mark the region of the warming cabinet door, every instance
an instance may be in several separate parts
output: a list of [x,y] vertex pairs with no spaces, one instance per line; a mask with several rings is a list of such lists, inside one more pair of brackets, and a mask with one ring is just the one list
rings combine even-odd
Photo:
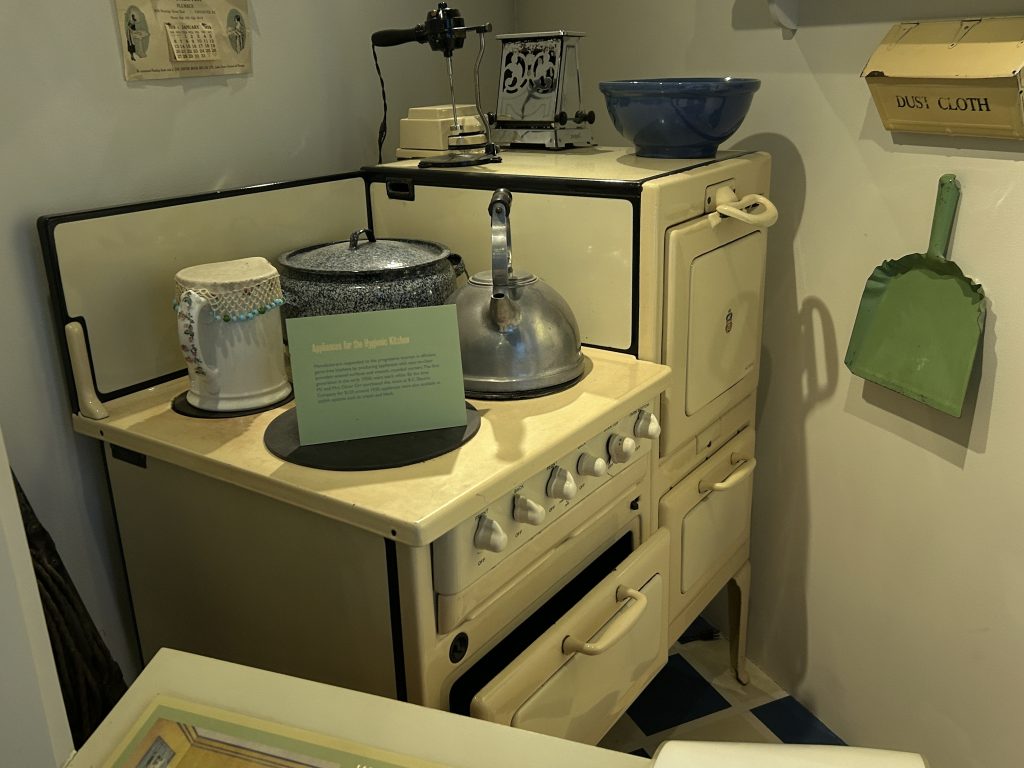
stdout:
[[662,402],[661,452],[664,457],[672,453],[756,389],[760,351],[766,246],[766,232],[735,220],[723,220],[713,228],[706,217],[668,231],[666,247],[663,362],[674,370]]
[[474,717],[586,743],[596,743],[609,729],[667,661],[668,531],[660,531],[635,551],[475,696],[469,710]]

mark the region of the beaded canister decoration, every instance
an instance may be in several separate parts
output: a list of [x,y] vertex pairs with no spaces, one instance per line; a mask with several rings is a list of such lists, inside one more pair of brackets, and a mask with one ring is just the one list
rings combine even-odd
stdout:
[[[263,257],[255,257],[230,261],[197,265],[183,269],[176,274],[173,306],[177,316],[179,343],[191,377],[189,402],[198,407],[213,410],[239,410],[245,404],[282,397],[290,390],[284,370],[280,323],[278,316],[271,320],[267,315],[282,306],[284,299],[277,270]],[[250,331],[230,327],[261,319]],[[207,359],[208,355],[217,356],[217,360]]]
[[207,375],[207,367],[202,360],[196,340],[196,319],[198,315],[193,304],[199,296],[209,305],[213,317],[226,323],[250,320],[280,307],[284,302],[278,272],[265,258],[255,257],[246,259],[193,266],[179,271],[175,277],[175,295],[173,306],[179,321],[181,348],[187,364],[200,376]]

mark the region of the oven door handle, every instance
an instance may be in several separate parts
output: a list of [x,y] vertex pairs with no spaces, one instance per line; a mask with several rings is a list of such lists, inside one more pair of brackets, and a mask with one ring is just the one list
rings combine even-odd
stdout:
[[709,216],[709,221],[713,227],[720,223],[723,217],[732,218],[759,228],[767,228],[775,224],[778,218],[778,211],[776,207],[767,197],[757,194],[749,194],[737,200],[735,194],[728,190],[730,194],[723,199],[718,200],[714,211]]
[[738,469],[720,482],[709,483],[705,480],[701,480],[698,485],[698,492],[702,494],[718,491],[729,490],[748,478],[753,472],[756,466],[756,458],[734,453],[731,457],[732,465],[740,465]]
[[622,612],[617,615],[603,633],[599,641],[595,642],[584,642],[576,639],[569,635],[564,638],[562,645],[563,654],[581,653],[590,656],[598,655],[608,650],[622,639],[634,626],[639,620],[647,606],[647,597],[642,592],[621,585],[617,588],[615,596],[617,602],[632,601]]

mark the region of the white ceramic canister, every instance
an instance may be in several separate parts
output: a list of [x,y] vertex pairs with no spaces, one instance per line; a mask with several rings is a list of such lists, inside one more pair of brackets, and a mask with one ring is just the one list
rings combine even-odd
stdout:
[[278,272],[265,258],[256,257],[194,266],[180,270],[175,277],[175,307],[179,340],[189,373],[190,385],[186,398],[191,405],[208,411],[238,411],[260,408],[282,400],[292,392],[286,370],[279,308],[283,301]]

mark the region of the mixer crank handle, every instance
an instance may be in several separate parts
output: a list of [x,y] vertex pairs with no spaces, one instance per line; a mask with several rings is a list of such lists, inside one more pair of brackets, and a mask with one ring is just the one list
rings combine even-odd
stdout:
[[427,32],[423,25],[419,25],[410,29],[392,29],[382,30],[372,33],[371,38],[371,45],[378,47],[386,47],[395,46],[410,42],[426,43],[428,39]]

